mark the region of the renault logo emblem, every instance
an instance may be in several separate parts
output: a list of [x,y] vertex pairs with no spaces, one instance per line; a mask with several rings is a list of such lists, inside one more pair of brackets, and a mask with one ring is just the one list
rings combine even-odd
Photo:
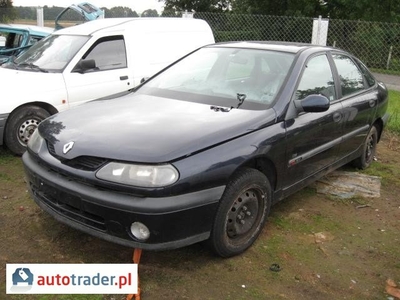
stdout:
[[63,154],[67,154],[73,147],[74,146],[74,142],[70,142],[66,144],[65,144],[63,148]]

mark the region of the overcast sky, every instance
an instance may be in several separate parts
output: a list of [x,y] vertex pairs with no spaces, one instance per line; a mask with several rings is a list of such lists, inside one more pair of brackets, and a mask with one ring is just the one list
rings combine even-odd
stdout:
[[68,0],[13,0],[13,6],[42,6],[46,5],[52,7],[50,6],[55,6],[66,7],[74,3],[87,2],[91,3],[98,7],[105,7],[110,8],[116,6],[123,6],[128,7],[137,12],[140,13],[147,9],[156,9],[160,13],[162,12],[163,2],[158,2],[158,0],[112,0],[114,1],[106,0],[84,0],[80,1]]

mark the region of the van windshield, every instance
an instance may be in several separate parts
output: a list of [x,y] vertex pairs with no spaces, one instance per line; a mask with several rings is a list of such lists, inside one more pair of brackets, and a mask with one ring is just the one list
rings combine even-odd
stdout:
[[31,70],[38,70],[48,72],[58,73],[62,72],[67,65],[79,50],[86,42],[90,38],[87,36],[61,35],[50,35],[50,36],[38,42],[27,51],[6,66],[4,67]]

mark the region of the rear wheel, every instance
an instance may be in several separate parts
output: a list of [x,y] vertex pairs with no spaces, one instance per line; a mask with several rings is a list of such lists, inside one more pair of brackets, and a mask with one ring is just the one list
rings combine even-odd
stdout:
[[364,143],[363,148],[362,155],[355,160],[353,161],[353,165],[357,168],[361,169],[365,169],[369,167],[371,164],[375,156],[378,138],[378,132],[376,127],[372,126],[368,134]]
[[265,223],[271,204],[271,189],[269,181],[264,174],[254,169],[244,169],[237,174],[230,182],[227,186],[220,203],[214,222],[209,242],[214,252],[222,257],[229,257],[240,254],[252,245],[259,235]]
[[35,106],[27,106],[19,109],[12,113],[7,122],[5,133],[5,144],[14,154],[21,155],[25,152],[27,144],[31,136],[41,121],[50,116],[49,112],[39,107]]

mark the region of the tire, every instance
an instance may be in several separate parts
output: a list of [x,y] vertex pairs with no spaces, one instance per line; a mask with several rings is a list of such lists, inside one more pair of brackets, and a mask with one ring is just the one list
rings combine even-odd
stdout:
[[30,137],[41,121],[50,116],[49,112],[39,107],[35,106],[26,106],[19,109],[12,113],[7,122],[5,133],[5,144],[14,154],[21,155],[25,152],[26,148],[28,142]]
[[363,147],[361,156],[356,159],[353,161],[353,165],[357,168],[361,169],[365,169],[369,167],[371,164],[373,160],[376,153],[376,149],[378,140],[378,132],[376,127],[372,126],[365,140]]
[[270,184],[266,176],[260,172],[254,169],[245,169],[237,173],[228,184],[222,197],[215,217],[209,241],[210,248],[218,255],[222,257],[231,257],[242,253],[251,246],[260,234],[269,212],[271,204],[271,189]]

